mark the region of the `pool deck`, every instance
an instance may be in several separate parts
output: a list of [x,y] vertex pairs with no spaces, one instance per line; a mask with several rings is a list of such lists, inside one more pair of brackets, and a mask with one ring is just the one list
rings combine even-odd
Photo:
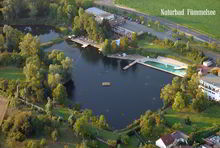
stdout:
[[140,64],[165,72],[181,77],[184,77],[184,75],[183,75],[166,70],[150,65],[146,63],[148,61],[160,63],[162,64],[174,66],[176,70],[184,68],[185,70],[188,66],[188,65],[184,63],[180,62],[176,60],[164,57],[160,57],[160,56],[156,58],[154,58],[146,57],[134,54],[135,55],[130,55],[122,56],[119,54],[111,54],[113,55],[109,55],[106,57],[113,58],[126,60],[130,60],[133,61],[133,62],[123,68],[123,70],[125,70],[129,68],[135,64],[137,63]]

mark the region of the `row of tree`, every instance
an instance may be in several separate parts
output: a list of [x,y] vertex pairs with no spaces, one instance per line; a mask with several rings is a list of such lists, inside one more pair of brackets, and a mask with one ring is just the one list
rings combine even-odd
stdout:
[[187,75],[183,78],[176,77],[172,80],[172,84],[167,84],[161,91],[161,97],[164,101],[164,104],[165,106],[172,105],[173,110],[180,111],[182,111],[184,108],[189,107],[190,104],[194,110],[199,112],[205,110],[209,105],[210,104],[206,96],[199,87],[199,78],[196,71],[198,67],[194,66],[189,66],[187,71]]

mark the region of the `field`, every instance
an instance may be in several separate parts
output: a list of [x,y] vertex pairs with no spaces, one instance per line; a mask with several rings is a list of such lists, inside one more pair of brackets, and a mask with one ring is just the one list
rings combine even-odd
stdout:
[[8,105],[8,101],[3,99],[0,97],[0,125],[1,125],[4,118],[4,116],[6,112]]
[[[169,125],[173,125],[176,123],[180,123],[184,126],[178,130],[180,130],[184,131],[186,133],[190,134],[190,133],[195,131],[204,130],[211,127],[216,125],[220,125],[220,107],[219,105],[215,105],[208,108],[208,109],[201,113],[196,113],[189,111],[181,112],[177,112],[173,111],[170,107],[168,110],[166,110],[165,118],[168,122]],[[184,119],[188,116],[192,122],[192,125],[185,125],[184,123]]]
[[17,80],[18,79],[23,80],[25,79],[25,75],[23,73],[23,69],[18,68],[14,67],[0,67],[0,78],[5,79],[13,80]]
[[[185,9],[185,15],[183,16],[166,16],[165,18],[180,24],[200,31],[201,32],[211,35],[216,38],[220,39],[220,31],[218,27],[220,26],[220,15],[218,12],[220,8],[220,1],[218,0],[214,0],[210,1],[206,0],[183,0],[185,1],[179,0],[159,0],[155,1],[151,0],[139,0],[138,2],[133,0],[116,0],[116,4],[122,5],[125,6],[136,9],[136,10],[156,16],[160,16],[162,17],[160,14],[161,9],[168,9],[172,10],[175,9],[180,10]],[[186,9],[203,10],[207,9],[210,10],[215,10],[217,15],[213,16],[194,16],[186,15]]]

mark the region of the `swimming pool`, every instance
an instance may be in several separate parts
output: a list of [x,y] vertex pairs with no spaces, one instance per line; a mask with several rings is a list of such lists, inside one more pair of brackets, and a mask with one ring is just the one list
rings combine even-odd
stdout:
[[160,69],[163,70],[173,73],[177,75],[184,76],[186,74],[186,70],[184,69],[178,69],[180,70],[175,69],[175,66],[166,64],[164,64],[152,61],[148,61],[144,62],[144,63]]

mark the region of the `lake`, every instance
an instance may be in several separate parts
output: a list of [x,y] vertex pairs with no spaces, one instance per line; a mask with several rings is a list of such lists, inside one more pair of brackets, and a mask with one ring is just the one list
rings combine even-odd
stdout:
[[[160,98],[160,89],[165,85],[172,81],[173,75],[150,68],[145,66],[139,65],[135,65],[127,70],[123,72],[122,68],[130,62],[123,60],[119,60],[106,58],[101,54],[94,48],[90,47],[84,49],[71,42],[64,41],[49,48],[45,51],[50,51],[53,49],[58,49],[64,52],[66,56],[68,56],[74,60],[73,76],[72,76],[74,83],[75,87],[72,91],[72,96],[71,98],[74,102],[82,104],[82,108],[87,108],[92,110],[94,114],[98,115],[103,114],[106,118],[109,124],[112,128],[117,129],[124,128],[134,120],[139,118],[141,114],[148,110],[152,110],[154,111],[159,109],[163,106],[163,102]],[[51,39],[53,39],[59,36],[59,34],[51,29],[48,30],[44,33],[38,34],[42,42],[45,42]],[[110,87],[104,87],[100,84],[107,81],[112,83]]]

